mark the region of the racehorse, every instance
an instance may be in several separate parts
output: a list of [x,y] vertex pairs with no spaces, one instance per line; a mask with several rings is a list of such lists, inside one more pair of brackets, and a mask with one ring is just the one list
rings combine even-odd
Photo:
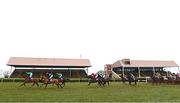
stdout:
[[120,75],[121,79],[121,80],[123,83],[123,84],[127,81],[128,81],[127,77],[124,73],[124,75]]
[[98,78],[94,78],[92,75],[88,75],[89,82],[88,85],[90,85],[92,83],[96,83],[96,81],[99,85],[99,86],[103,85],[104,87],[104,82]]
[[163,76],[160,75],[160,73],[155,73],[151,76],[153,85],[156,84],[157,85],[163,83],[164,79]]
[[20,86],[21,87],[22,86],[26,86],[26,83],[33,83],[32,85],[33,87],[36,83],[37,87],[39,87],[38,81],[39,83],[39,78],[31,78],[31,79],[26,77],[24,81]]
[[[110,74],[109,76],[104,78],[100,76],[101,75],[97,75],[101,77],[99,77],[101,79],[105,86],[106,82],[107,83],[109,87],[110,84],[111,83],[109,83],[112,77]],[[97,77],[97,78],[98,78],[98,77]]]
[[[53,84],[54,85],[55,84],[59,89],[59,85],[62,89],[64,87],[59,83],[61,82],[62,83],[59,79],[51,79],[49,82],[49,79],[47,77],[43,76],[41,78],[41,82],[44,83],[40,86],[43,87],[41,86],[45,85],[45,89],[46,88],[48,84]],[[64,80],[63,84],[65,87],[65,82]]]
[[130,86],[132,82],[134,82],[136,86],[138,80],[131,72],[129,75],[125,75],[124,73],[124,75],[120,75],[121,79],[121,80],[123,83],[123,85],[126,81],[130,83],[129,84]]
[[130,86],[132,82],[134,82],[136,86],[138,80],[132,73],[128,73],[130,74],[127,76],[127,79],[129,83]]
[[178,84],[179,80],[180,80],[178,76],[174,73],[168,73],[166,77],[167,77],[167,81],[165,81],[169,84]]
[[60,78],[62,79],[58,78],[59,83],[62,83],[60,84],[61,88],[65,86],[66,81],[70,80],[66,78]]

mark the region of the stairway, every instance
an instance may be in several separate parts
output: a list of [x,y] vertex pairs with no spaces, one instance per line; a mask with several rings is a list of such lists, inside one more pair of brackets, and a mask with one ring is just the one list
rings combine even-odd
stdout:
[[121,78],[118,74],[113,71],[111,71],[112,73],[112,78],[117,79],[121,79]]

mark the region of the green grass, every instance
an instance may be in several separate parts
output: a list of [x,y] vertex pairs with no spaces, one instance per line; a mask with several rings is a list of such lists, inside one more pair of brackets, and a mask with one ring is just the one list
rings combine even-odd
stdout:
[[142,83],[135,86],[133,85],[131,86],[127,84],[118,83],[113,82],[112,84],[111,82],[111,86],[101,87],[97,86],[97,84],[92,84],[91,86],[87,86],[87,83],[67,83],[66,87],[62,88],[56,88],[56,86],[48,86],[46,89],[44,88],[30,87],[32,86],[28,85],[25,87],[17,87],[21,84],[19,83],[0,83],[0,102],[63,102],[114,102],[164,102],[180,102],[180,97],[179,99],[180,93],[180,85],[165,85],[165,84],[157,86],[154,86],[150,84],[146,84]]

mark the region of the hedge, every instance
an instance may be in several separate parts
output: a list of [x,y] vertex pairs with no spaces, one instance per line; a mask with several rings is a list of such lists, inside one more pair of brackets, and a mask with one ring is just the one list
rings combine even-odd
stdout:
[[[24,78],[0,78],[0,83],[7,82],[23,82],[24,80]],[[71,78],[66,81],[68,82],[88,82],[88,79],[86,78]],[[112,83],[112,81],[117,82],[121,80],[111,80]]]

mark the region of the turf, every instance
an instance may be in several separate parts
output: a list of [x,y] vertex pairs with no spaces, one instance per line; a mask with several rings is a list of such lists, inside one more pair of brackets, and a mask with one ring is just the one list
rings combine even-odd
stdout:
[[87,86],[87,83],[67,83],[66,87],[62,88],[56,88],[56,86],[48,86],[47,88],[43,88],[31,87],[29,84],[25,87],[17,87],[21,84],[19,83],[0,83],[0,102],[180,102],[180,97],[179,99],[180,93],[180,85],[164,85],[166,84],[156,86],[149,84],[142,83],[137,85],[137,86],[125,84],[114,82],[108,87],[108,86],[104,87],[100,87],[96,84],[92,84],[91,86]]

